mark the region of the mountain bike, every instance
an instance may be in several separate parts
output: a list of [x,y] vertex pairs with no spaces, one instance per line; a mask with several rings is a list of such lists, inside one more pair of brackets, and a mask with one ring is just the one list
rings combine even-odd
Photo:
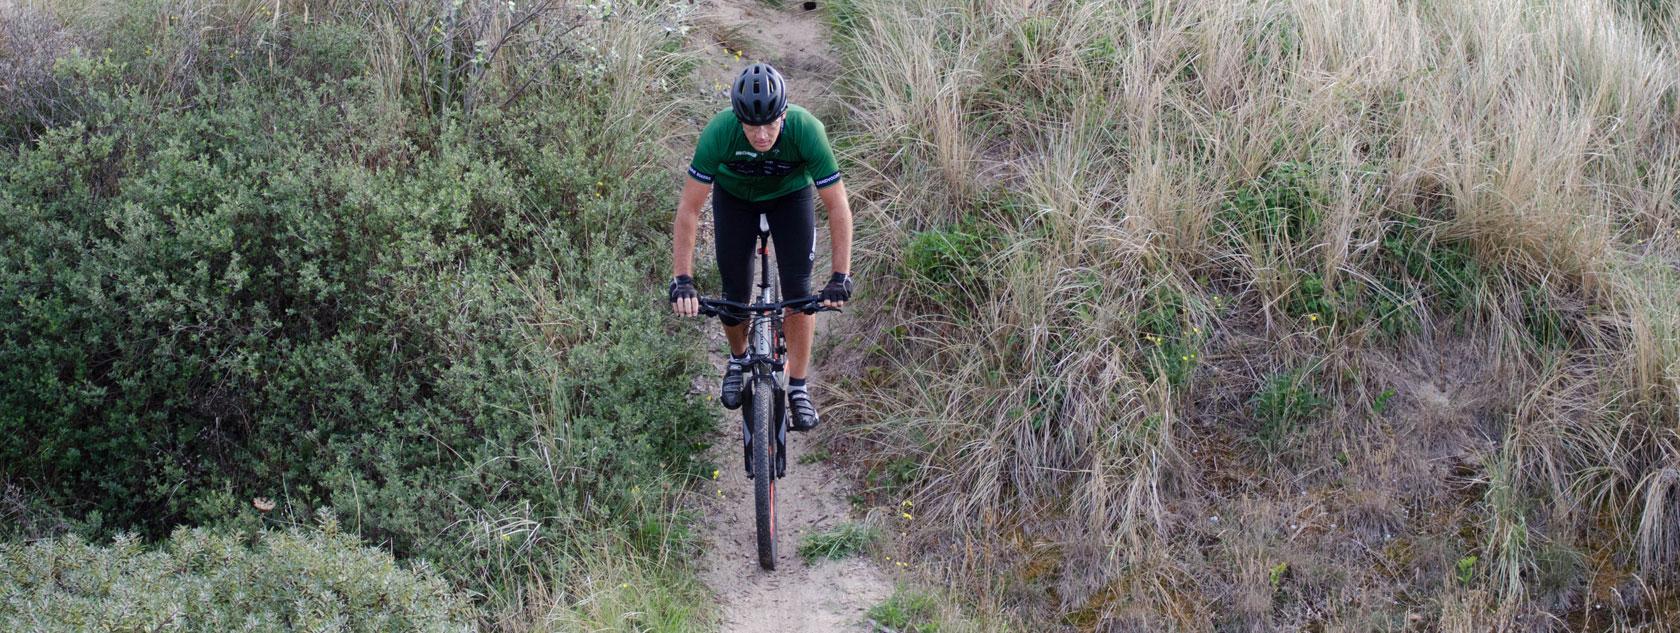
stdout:
[[821,306],[820,298],[813,296],[779,302],[779,289],[769,263],[769,230],[767,217],[761,214],[759,219],[758,246],[760,281],[755,304],[745,304],[719,299],[699,298],[700,313],[707,316],[721,316],[727,313],[749,319],[749,357],[743,370],[746,375],[741,401],[744,462],[747,475],[754,483],[758,556],[761,568],[774,571],[776,562],[775,480],[785,476],[787,467],[786,451],[789,419],[786,402],[784,367],[786,350],[783,329],[783,310],[794,309],[806,314],[841,309]]

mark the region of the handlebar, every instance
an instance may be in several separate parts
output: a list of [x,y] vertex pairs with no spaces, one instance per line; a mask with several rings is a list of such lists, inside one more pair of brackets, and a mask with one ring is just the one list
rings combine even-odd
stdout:
[[700,314],[707,316],[719,316],[722,310],[726,309],[738,312],[768,314],[791,308],[806,314],[813,314],[826,311],[844,312],[839,308],[821,306],[822,299],[816,295],[769,304],[746,304],[721,299],[699,298]]

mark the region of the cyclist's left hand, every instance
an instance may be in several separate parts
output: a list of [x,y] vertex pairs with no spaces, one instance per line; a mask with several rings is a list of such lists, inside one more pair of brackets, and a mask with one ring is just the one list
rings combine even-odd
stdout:
[[844,306],[850,298],[854,288],[853,279],[845,273],[835,272],[820,294],[823,307],[839,308]]

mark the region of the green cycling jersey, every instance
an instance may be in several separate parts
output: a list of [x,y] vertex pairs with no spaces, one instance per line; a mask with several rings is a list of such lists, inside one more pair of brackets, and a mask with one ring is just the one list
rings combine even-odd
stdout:
[[823,125],[817,118],[804,108],[790,104],[786,110],[782,130],[771,150],[760,152],[754,149],[747,138],[735,113],[727,109],[714,116],[701,134],[688,173],[696,181],[721,187],[732,195],[747,201],[770,200],[812,185],[820,189],[840,182],[840,173]]

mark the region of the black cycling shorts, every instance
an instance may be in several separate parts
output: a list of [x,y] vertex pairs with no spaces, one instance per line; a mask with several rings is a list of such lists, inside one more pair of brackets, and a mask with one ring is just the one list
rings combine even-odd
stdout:
[[[753,274],[759,214],[766,214],[773,243],[782,301],[810,296],[809,279],[815,257],[815,188],[810,186],[770,200],[755,202],[746,201],[726,192],[722,187],[714,186],[712,190],[717,266],[720,273],[724,299],[747,304],[757,279]],[[719,318],[728,327],[743,322],[738,316],[726,314]]]

